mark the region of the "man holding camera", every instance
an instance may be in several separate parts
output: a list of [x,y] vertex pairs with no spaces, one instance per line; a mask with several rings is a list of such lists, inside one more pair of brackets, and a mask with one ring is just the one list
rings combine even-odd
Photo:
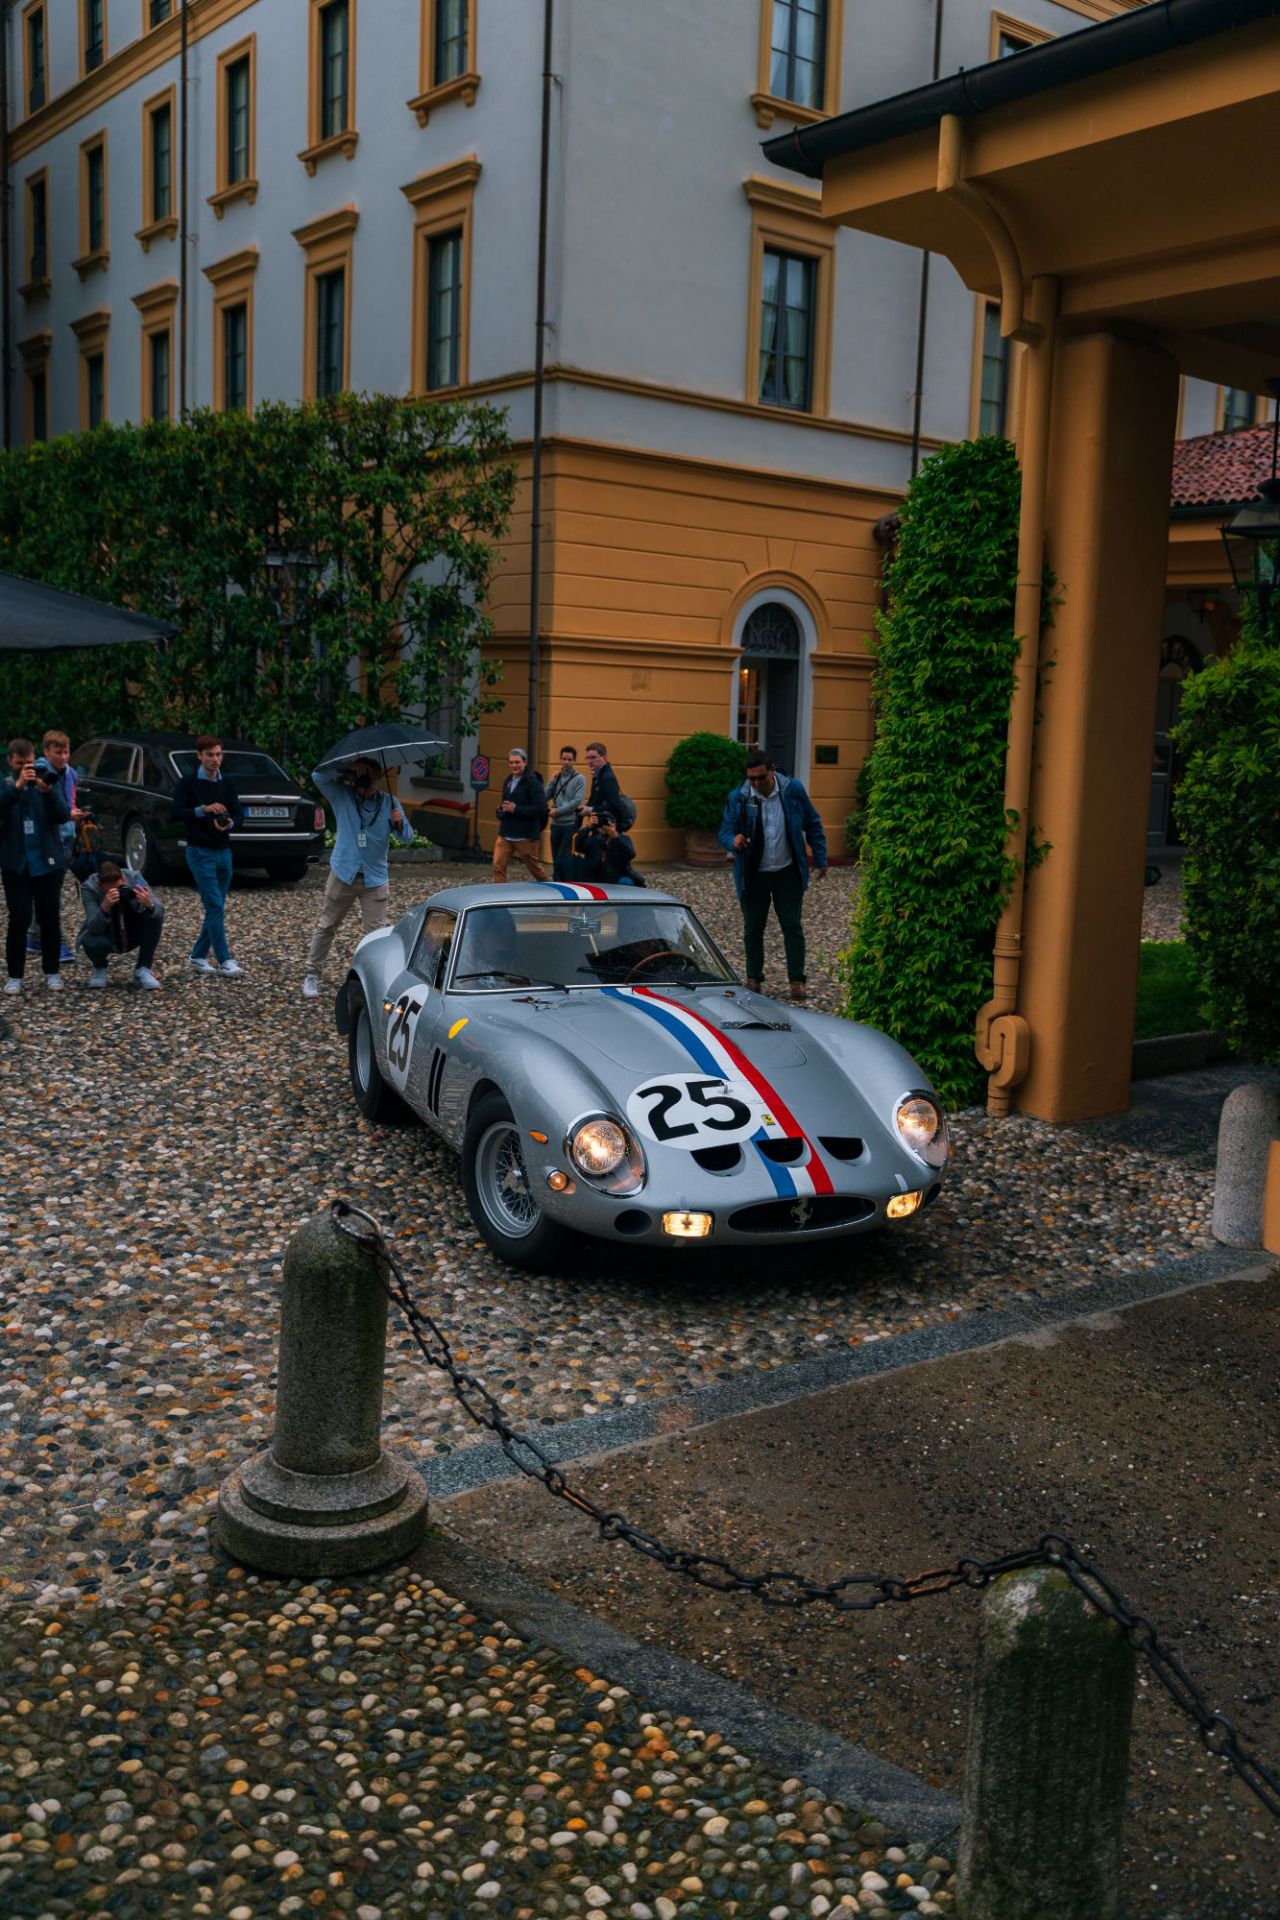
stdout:
[[388,852],[393,828],[402,844],[412,843],[413,831],[390,792],[378,789],[378,767],[371,760],[356,760],[339,775],[316,768],[310,778],[334,811],[335,839],[321,913],[310,943],[302,989],[305,999],[319,996],[320,975],[339,926],[358,900],[364,934],[387,925],[389,897]]
[[[77,776],[70,762],[70,739],[63,731],[48,728],[42,736],[41,753],[35,763],[38,776],[47,771],[50,783],[68,805],[69,817],[60,830],[67,863],[72,862],[78,825],[85,816],[76,801]],[[27,950],[29,955],[41,953],[41,944],[38,929],[33,928],[28,931]],[[65,963],[74,961],[74,952],[64,935],[61,940],[60,962]]]
[[186,858],[204,908],[204,916],[188,964],[196,972],[237,978],[244,971],[230,955],[225,926],[225,904],[232,880],[231,830],[241,824],[242,812],[234,784],[221,772],[223,749],[218,737],[207,733],[198,736],[195,743],[199,764],[195,772],[179,778],[171,803],[171,817],[182,822],[186,831]]
[[151,967],[161,934],[165,909],[154,897],[140,872],[105,860],[82,885],[81,892],[86,918],[78,940],[93,964],[88,986],[99,989],[108,985],[108,962],[112,953],[136,952],[134,984],[144,990],[157,990],[161,984]]
[[8,745],[9,776],[0,792],[0,872],[8,913],[6,940],[7,979],[5,991],[12,994],[21,991],[26,959],[27,933],[34,915],[40,930],[42,965],[47,987],[59,990],[63,984],[59,970],[62,947],[59,902],[66,860],[61,830],[70,818],[66,801],[56,789],[50,768],[38,770],[33,742],[17,736]]
[[635,849],[630,837],[621,831],[612,815],[606,811],[585,813],[575,842],[576,854],[574,877],[596,884],[644,887],[646,883],[633,869]]

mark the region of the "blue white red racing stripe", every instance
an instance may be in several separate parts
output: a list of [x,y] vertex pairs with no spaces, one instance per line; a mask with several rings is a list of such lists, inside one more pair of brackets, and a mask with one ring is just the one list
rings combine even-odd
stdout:
[[555,891],[562,898],[568,900],[608,900],[609,896],[602,887],[585,883],[566,883],[554,881],[540,883]]
[[720,1077],[747,1081],[778,1125],[776,1132],[763,1127],[751,1138],[754,1146],[780,1137],[803,1140],[809,1150],[805,1165],[781,1165],[761,1152],[759,1156],[777,1193],[785,1198],[805,1194],[832,1194],[835,1186],[816,1147],[778,1091],[737,1046],[694,1009],[670,1000],[648,987],[604,989],[611,997],[623,999],[657,1022],[679,1040],[698,1068]]

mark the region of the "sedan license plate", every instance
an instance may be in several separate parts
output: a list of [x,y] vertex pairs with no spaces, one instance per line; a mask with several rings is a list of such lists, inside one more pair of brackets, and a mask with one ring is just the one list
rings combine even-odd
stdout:
[[264,820],[289,820],[292,816],[292,809],[286,806],[261,806],[247,805],[242,809],[245,819]]

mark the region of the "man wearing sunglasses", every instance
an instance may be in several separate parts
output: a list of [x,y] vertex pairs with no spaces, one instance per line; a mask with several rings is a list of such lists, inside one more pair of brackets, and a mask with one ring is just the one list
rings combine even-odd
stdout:
[[720,843],[733,854],[735,883],[743,918],[746,983],[754,991],[761,991],[764,969],[764,934],[771,905],[782,931],[791,999],[800,1003],[807,998],[803,901],[811,866],[817,879],[826,879],[827,841],[820,817],[801,782],[779,773],[763,751],[757,748],[748,752],[745,781],[728,796],[719,834]]

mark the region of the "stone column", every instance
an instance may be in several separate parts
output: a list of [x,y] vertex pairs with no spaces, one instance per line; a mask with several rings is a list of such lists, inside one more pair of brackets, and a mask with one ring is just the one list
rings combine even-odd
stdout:
[[1264,1245],[1264,1215],[1272,1144],[1280,1137],[1280,1100],[1273,1088],[1257,1080],[1235,1087],[1224,1100],[1218,1134],[1212,1230],[1216,1240],[1232,1247],[1256,1249]]
[[1140,340],[1095,332],[1062,340],[1055,370],[1046,535],[1059,601],[1044,632],[1030,815],[1032,833],[1051,850],[1027,878],[1018,1010],[1031,1026],[1030,1069],[1014,1096],[1017,1107],[1044,1119],[1066,1121],[1122,1110],[1128,1105],[1153,732],[1167,564],[1171,469],[1179,370],[1169,354]]
[[1135,1652],[1122,1629],[1095,1611],[1059,1569],[1045,1567],[1003,1576],[984,1598],[966,1766],[957,1889],[962,1920],[1115,1920],[1119,1912],[1119,1869],[1134,1681]]
[[381,1449],[381,1417],[388,1301],[377,1276],[375,1247],[344,1232],[326,1211],[310,1218],[291,1240],[285,1257],[279,1344],[276,1422],[272,1444],[224,1482],[219,1497],[218,1534],[227,1551],[250,1565],[273,1573],[305,1577],[367,1571],[404,1556],[421,1542],[427,1523],[426,1487],[418,1473]]

